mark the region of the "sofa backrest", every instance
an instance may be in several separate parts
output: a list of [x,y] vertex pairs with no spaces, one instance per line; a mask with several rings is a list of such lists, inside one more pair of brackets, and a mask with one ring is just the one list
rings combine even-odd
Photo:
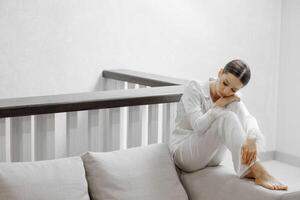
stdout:
[[7,163],[0,163],[0,199],[11,200],[69,200],[87,200],[91,199],[96,200],[118,199],[127,200],[151,200],[155,199],[172,200],[187,200],[188,198],[175,169],[175,165],[171,158],[170,152],[167,144],[153,144],[151,145],[110,152],[88,152],[79,157],[71,157],[53,160],[29,162]]
[[109,152],[101,152],[97,153],[93,152],[88,152],[82,156],[85,168],[91,197],[95,200],[120,199],[125,200],[152,200],[156,199],[171,200],[187,200],[188,198],[176,172],[174,163],[171,158],[170,152],[167,144],[154,144],[143,147],[137,147],[124,150]]
[[70,158],[65,158],[53,160],[29,162],[9,163],[0,163],[0,200],[68,200],[89,200],[88,188],[85,176],[85,172],[82,160],[80,157],[68,157]]

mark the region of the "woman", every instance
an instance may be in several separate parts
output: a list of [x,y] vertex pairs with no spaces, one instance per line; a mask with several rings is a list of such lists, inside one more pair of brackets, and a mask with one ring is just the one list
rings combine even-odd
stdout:
[[209,78],[209,80],[200,82],[194,81],[190,81],[184,90],[177,108],[177,115],[175,121],[176,126],[172,134],[170,145],[170,149],[176,164],[183,171],[190,172],[210,166],[218,165],[223,159],[227,148],[230,150],[235,171],[240,178],[255,178],[255,183],[269,189],[276,190],[287,190],[287,186],[281,183],[267,172],[258,159],[256,155],[264,149],[264,137],[259,128],[256,119],[250,114],[240,98],[240,89],[247,85],[250,79],[251,73],[249,68],[242,60],[231,60],[225,67],[220,69],[217,79]]

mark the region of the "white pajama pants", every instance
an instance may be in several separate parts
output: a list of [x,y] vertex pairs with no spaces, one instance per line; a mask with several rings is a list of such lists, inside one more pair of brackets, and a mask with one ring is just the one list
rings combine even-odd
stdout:
[[246,175],[248,170],[250,166],[247,166],[241,163],[241,148],[247,136],[247,135],[242,126],[240,119],[236,113],[232,111],[228,110],[224,110],[212,123],[210,127],[206,131],[203,135],[196,132],[186,137],[177,147],[173,154],[174,160],[176,164],[180,169],[184,171],[189,172],[195,171],[209,166],[214,166],[219,165],[222,160],[224,159],[227,148],[230,150],[232,157],[233,165],[236,172],[239,177],[242,178]]

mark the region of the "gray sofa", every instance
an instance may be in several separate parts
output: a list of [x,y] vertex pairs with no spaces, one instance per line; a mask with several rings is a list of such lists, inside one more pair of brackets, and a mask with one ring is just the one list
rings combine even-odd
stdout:
[[[234,174],[233,169],[223,166],[211,167],[191,173],[185,173],[176,168],[170,154],[167,144],[154,144],[148,146],[110,152],[88,152],[79,157],[71,157],[45,161],[14,163],[0,163],[0,200],[87,200],[91,199],[96,200],[111,200],[115,199],[126,200],[189,200],[255,199],[274,200],[272,199],[296,200],[300,200],[300,172],[298,168],[287,165],[274,161],[265,162],[266,167],[274,174],[290,186],[288,191],[270,191],[254,184],[252,180],[240,179]],[[286,174],[281,173],[283,168],[288,170]]]

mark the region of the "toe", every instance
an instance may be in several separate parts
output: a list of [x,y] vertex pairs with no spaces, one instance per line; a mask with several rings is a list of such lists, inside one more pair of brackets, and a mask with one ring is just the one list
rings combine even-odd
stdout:
[[266,188],[273,190],[275,190],[275,185],[270,184],[266,183],[268,184],[265,184]]
[[284,190],[284,187],[283,186],[279,186],[278,189],[279,190]]
[[278,190],[286,190],[287,188],[287,186],[279,182],[277,183],[276,183]]
[[280,189],[283,190],[287,190],[287,186],[285,185],[281,185]]

